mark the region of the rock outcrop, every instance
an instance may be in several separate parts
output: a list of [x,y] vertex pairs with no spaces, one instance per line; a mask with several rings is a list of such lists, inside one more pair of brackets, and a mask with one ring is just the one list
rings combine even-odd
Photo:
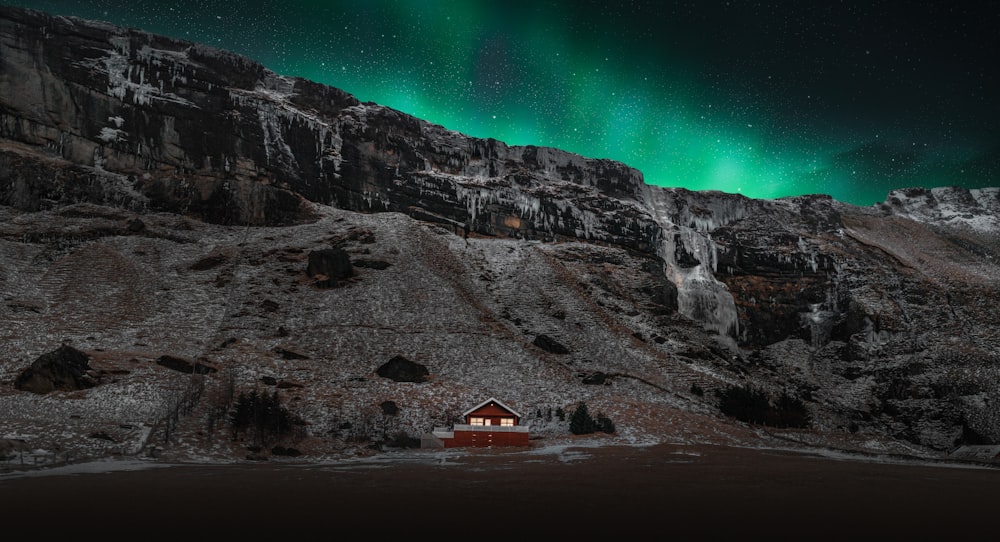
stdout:
[[544,334],[539,334],[533,339],[532,344],[547,352],[555,354],[569,354],[569,349],[554,339]]
[[343,281],[354,275],[353,265],[348,254],[342,249],[336,247],[311,251],[308,256],[308,261],[306,272],[308,276],[317,279],[315,284],[322,287],[336,287]]
[[427,367],[422,364],[412,361],[402,356],[397,355],[377,368],[376,373],[381,377],[390,379],[396,382],[404,382],[419,383],[426,382],[429,375]]
[[174,356],[166,355],[162,355],[156,359],[155,363],[166,368],[183,373],[204,375],[205,374],[211,374],[217,372],[217,368],[200,360],[194,361]]
[[27,368],[20,373],[15,380],[14,385],[15,389],[41,394],[45,394],[54,391],[72,391],[90,388],[96,385],[95,381],[88,373],[90,369],[88,355],[68,345],[63,345],[57,349],[40,356]]

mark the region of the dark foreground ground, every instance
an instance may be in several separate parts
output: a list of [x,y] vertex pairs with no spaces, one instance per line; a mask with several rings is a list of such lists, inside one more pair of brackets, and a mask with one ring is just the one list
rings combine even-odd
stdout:
[[285,540],[294,535],[322,536],[323,540],[420,540],[604,539],[656,540],[737,538],[759,540],[944,540],[1000,534],[1000,469],[970,468],[832,460],[801,454],[728,448],[661,445],[641,448],[619,447],[571,449],[565,453],[478,451],[459,455],[431,450],[405,456],[406,460],[323,466],[263,464],[227,466],[182,466],[110,473],[0,478],[0,532],[5,540],[25,540],[31,533],[45,539],[57,534],[100,534],[102,539],[135,540],[169,538],[200,540],[212,535],[241,539]]

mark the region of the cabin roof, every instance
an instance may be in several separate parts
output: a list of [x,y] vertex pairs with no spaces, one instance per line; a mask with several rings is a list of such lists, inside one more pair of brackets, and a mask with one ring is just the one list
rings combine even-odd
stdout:
[[518,418],[522,418],[521,414],[520,414],[506,404],[495,398],[492,397],[463,412],[462,416],[467,416],[473,412],[491,403],[494,403],[501,408],[509,412]]

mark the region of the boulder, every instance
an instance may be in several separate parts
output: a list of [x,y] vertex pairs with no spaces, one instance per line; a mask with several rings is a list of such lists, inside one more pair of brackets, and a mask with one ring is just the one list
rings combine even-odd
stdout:
[[227,261],[227,256],[220,254],[212,254],[214,255],[207,256],[190,265],[189,269],[193,271],[200,271],[209,270],[219,266]]
[[164,355],[156,360],[157,364],[176,371],[192,374],[209,374],[217,372],[217,368],[211,366],[198,361],[192,361],[177,357]]
[[322,287],[338,287],[342,281],[354,275],[353,267],[349,255],[341,248],[330,248],[311,251],[308,256],[308,263],[306,271],[309,276],[317,279],[316,285]]
[[97,384],[87,373],[89,369],[89,357],[84,353],[68,345],[64,345],[53,351],[42,355],[27,368],[19,374],[14,383],[15,389],[41,394],[45,394],[54,391],[73,391],[92,387]]
[[601,371],[596,371],[584,374],[581,377],[581,383],[589,385],[611,385],[611,376]]
[[309,356],[290,350],[281,347],[277,347],[273,350],[281,356],[283,360],[304,360],[309,359]]
[[382,377],[391,379],[397,382],[410,382],[419,383],[426,382],[429,372],[426,366],[409,360],[401,356],[395,356],[377,369],[377,374]]
[[568,354],[569,350],[563,345],[545,334],[538,334],[535,338],[532,344],[547,352],[555,354]]
[[145,230],[146,226],[142,220],[138,218],[134,218],[128,222],[126,228],[129,233],[137,233]]

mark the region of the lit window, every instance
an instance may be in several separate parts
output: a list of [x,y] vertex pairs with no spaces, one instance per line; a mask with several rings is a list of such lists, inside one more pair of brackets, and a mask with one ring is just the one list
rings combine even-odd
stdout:
[[484,422],[484,418],[480,417],[473,417],[471,418],[470,419],[470,425],[474,425],[479,426],[485,425]]
[[514,424],[514,419],[512,418],[502,418],[501,421],[500,425],[503,426],[513,426]]

